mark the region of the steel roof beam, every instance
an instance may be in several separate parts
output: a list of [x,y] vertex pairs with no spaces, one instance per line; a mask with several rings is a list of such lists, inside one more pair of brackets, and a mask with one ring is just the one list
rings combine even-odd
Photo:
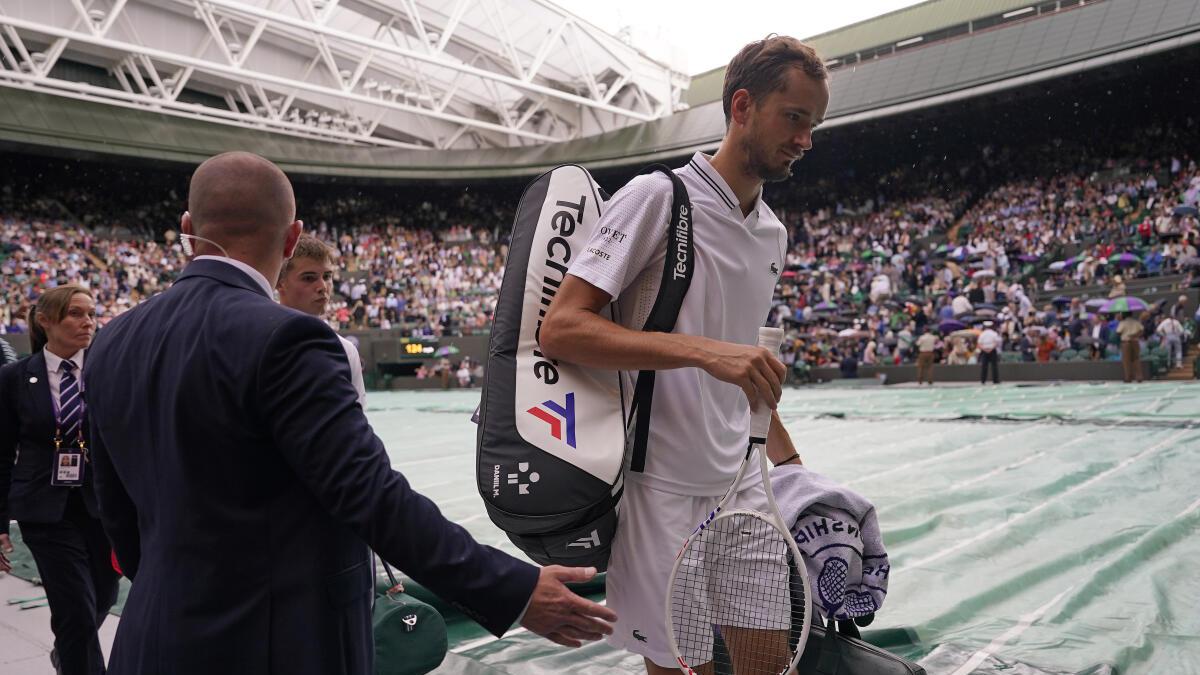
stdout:
[[[528,131],[513,129],[455,114],[442,112],[381,98],[374,98],[340,88],[336,89],[318,84],[295,80],[267,73],[252,71],[237,66],[220,64],[189,56],[77,32],[57,27],[44,25],[0,14],[0,22],[10,28],[16,28],[43,33],[130,54],[144,54],[154,59],[182,66],[194,66],[207,72],[221,75],[242,83],[254,80],[280,87],[291,87],[336,98],[343,98],[365,104],[390,108],[397,111],[459,124],[465,124],[482,129],[515,135],[541,142],[551,142],[559,139]],[[21,55],[28,60],[28,53]]]
[[[564,100],[580,106],[594,108],[640,121],[649,121],[656,117],[615,106],[601,104],[596,100],[581,96],[498,73],[450,61],[432,53],[423,53],[394,44],[350,33],[326,26],[309,23],[293,17],[232,0],[204,0],[205,4],[226,9],[249,16],[268,20],[279,25],[284,25],[306,32],[317,33],[351,43],[419,61],[443,68],[462,71],[468,74],[502,83],[514,88]],[[171,0],[190,5],[190,0]]]

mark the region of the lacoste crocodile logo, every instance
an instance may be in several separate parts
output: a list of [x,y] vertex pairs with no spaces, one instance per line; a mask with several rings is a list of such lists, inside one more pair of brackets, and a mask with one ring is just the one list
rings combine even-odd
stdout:
[[632,636],[637,640],[644,643],[647,642],[647,637],[643,635],[636,629],[632,631]]

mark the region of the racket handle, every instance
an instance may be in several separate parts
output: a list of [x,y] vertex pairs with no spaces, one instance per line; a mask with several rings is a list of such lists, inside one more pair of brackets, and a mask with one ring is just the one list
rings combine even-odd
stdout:
[[[769,430],[771,419],[771,408],[766,402],[760,401],[756,408],[752,412],[750,427],[750,439],[751,443],[765,444]],[[766,348],[777,355],[785,333],[781,328],[773,327],[760,327],[758,333],[758,346]]]

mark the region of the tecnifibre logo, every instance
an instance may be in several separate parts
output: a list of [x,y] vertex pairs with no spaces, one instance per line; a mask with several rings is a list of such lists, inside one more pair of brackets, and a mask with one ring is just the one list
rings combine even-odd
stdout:
[[565,405],[561,405],[553,400],[546,400],[541,405],[529,408],[527,412],[550,425],[551,434],[555,439],[563,440],[563,424],[565,420],[566,432],[566,442],[571,448],[576,448],[575,421],[575,405],[574,392],[566,394]]

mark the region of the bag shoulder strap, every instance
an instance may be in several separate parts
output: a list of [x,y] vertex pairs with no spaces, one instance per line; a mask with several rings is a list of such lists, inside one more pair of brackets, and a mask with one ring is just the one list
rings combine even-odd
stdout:
[[[663,172],[672,182],[673,198],[667,237],[667,248],[659,291],[643,330],[657,332],[672,332],[691,280],[695,264],[692,230],[693,222],[692,208],[686,187],[678,176],[667,165],[655,164],[646,168],[642,173]],[[655,377],[655,370],[643,370],[638,373],[630,415],[634,424],[632,453],[630,469],[636,472],[644,471]]]

